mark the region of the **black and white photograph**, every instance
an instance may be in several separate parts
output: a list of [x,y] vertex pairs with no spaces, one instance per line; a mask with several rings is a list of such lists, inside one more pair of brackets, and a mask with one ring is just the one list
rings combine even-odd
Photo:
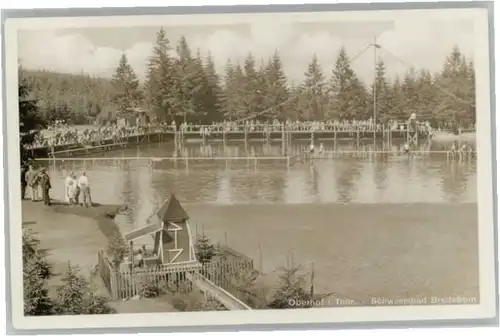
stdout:
[[124,327],[270,323],[345,322],[487,318],[496,316],[495,282],[489,34],[486,8],[409,10],[76,17],[8,19],[5,24],[8,149],[12,310],[16,328]]

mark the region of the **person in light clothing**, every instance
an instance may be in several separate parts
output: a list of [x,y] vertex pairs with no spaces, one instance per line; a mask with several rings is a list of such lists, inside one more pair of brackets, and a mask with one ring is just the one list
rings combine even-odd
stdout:
[[35,202],[39,200],[38,193],[39,183],[39,179],[38,170],[34,169],[33,165],[29,165],[28,171],[27,171],[25,176],[26,182],[29,188],[30,188],[31,195],[31,199],[34,203]]
[[76,204],[76,200],[75,199],[77,187],[77,183],[75,175],[72,172],[66,177],[65,182],[65,201],[69,204]]
[[91,207],[92,205],[91,195],[90,188],[90,183],[85,171],[81,173],[83,174],[79,177],[78,182],[78,186],[83,197],[83,201],[82,205],[86,206],[87,207]]

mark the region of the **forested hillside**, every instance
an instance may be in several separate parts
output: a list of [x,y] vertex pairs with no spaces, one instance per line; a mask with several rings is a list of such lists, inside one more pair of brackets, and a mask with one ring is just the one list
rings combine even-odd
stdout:
[[140,83],[125,54],[117,62],[116,72],[112,79],[97,78],[84,74],[77,75],[22,69],[21,74],[30,84],[39,106],[39,110],[48,120],[67,119],[75,123],[83,123],[97,116],[101,119],[112,119],[121,114],[128,114],[135,107],[145,108],[160,119],[204,123],[223,120],[268,119],[319,120],[348,119],[367,119],[373,116],[374,103],[373,92],[376,92],[377,120],[383,122],[392,119],[406,119],[412,112],[416,112],[420,119],[430,120],[435,125],[442,124],[467,126],[475,122],[475,104],[474,65],[455,47],[444,61],[440,73],[431,73],[426,69],[410,69],[399,77],[391,79],[387,77],[384,63],[380,60],[378,64],[374,83],[364,83],[351,67],[351,56],[343,49],[339,51],[333,71],[328,73],[323,72],[317,58],[313,57],[304,72],[304,81],[298,85],[292,86],[286,76],[280,56],[277,52],[264,62],[257,62],[253,54],[248,54],[242,65],[228,59],[224,73],[216,73],[213,59],[190,48],[187,39],[181,38],[175,49],[176,57],[171,56],[172,45],[165,30],[161,29],[157,34],[155,46],[148,61],[148,74],[144,83]]

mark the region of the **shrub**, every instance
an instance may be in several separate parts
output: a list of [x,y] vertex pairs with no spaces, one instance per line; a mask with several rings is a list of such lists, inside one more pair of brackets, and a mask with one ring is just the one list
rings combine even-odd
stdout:
[[30,230],[23,230],[22,241],[23,269],[23,288],[24,314],[29,316],[52,315],[54,312],[54,304],[49,295],[47,287],[47,279],[52,275],[51,266],[47,261],[39,249],[39,241]]
[[216,249],[214,245],[210,243],[210,242],[209,238],[205,235],[203,234],[196,237],[195,244],[196,257],[199,262],[204,264],[210,262],[215,255],[216,253]]
[[24,314],[30,316],[35,316],[50,315],[54,314],[54,304],[49,295],[47,287],[46,279],[42,276],[38,265],[31,261],[23,262],[23,290],[24,310]]
[[56,297],[57,309],[58,314],[63,315],[99,314],[108,314],[115,313],[115,310],[108,305],[108,299],[102,296],[95,294],[93,289],[88,281],[80,273],[79,268],[68,263],[68,268],[62,279],[63,284],[57,288],[57,293]]
[[129,251],[123,240],[121,236],[115,235],[109,242],[107,248],[107,254],[113,266],[118,269],[121,263],[123,262]]
[[149,281],[146,281],[141,283],[139,290],[139,295],[145,298],[154,298],[159,296],[163,292],[162,291],[158,285],[153,283]]
[[296,267],[288,268],[281,268],[282,274],[279,275],[278,282],[278,289],[277,289],[268,305],[268,308],[273,309],[300,308],[310,308],[312,304],[302,304],[298,307],[292,306],[289,303],[293,300],[304,303],[308,303],[312,302],[312,298],[311,291],[306,288],[307,282],[304,275],[299,275],[300,266]]

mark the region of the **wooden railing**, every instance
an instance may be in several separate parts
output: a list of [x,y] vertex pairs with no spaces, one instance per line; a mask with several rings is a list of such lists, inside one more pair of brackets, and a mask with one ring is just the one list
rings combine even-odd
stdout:
[[223,288],[228,288],[231,286],[234,276],[253,269],[253,260],[240,259],[222,260],[202,265],[197,262],[187,262],[177,263],[170,265],[161,265],[144,268],[134,269],[123,264],[118,270],[108,260],[103,252],[98,252],[98,259],[99,273],[109,292],[112,299],[115,300],[129,298],[141,293],[141,287],[146,284],[160,288],[178,291],[190,291],[192,288],[192,284],[187,277],[187,274],[197,272],[209,280],[216,286]]
[[198,289],[207,295],[215,299],[225,307],[229,310],[252,310],[249,306],[222,288],[216,285],[211,281],[196,271],[192,273],[186,273],[187,279],[191,281]]

